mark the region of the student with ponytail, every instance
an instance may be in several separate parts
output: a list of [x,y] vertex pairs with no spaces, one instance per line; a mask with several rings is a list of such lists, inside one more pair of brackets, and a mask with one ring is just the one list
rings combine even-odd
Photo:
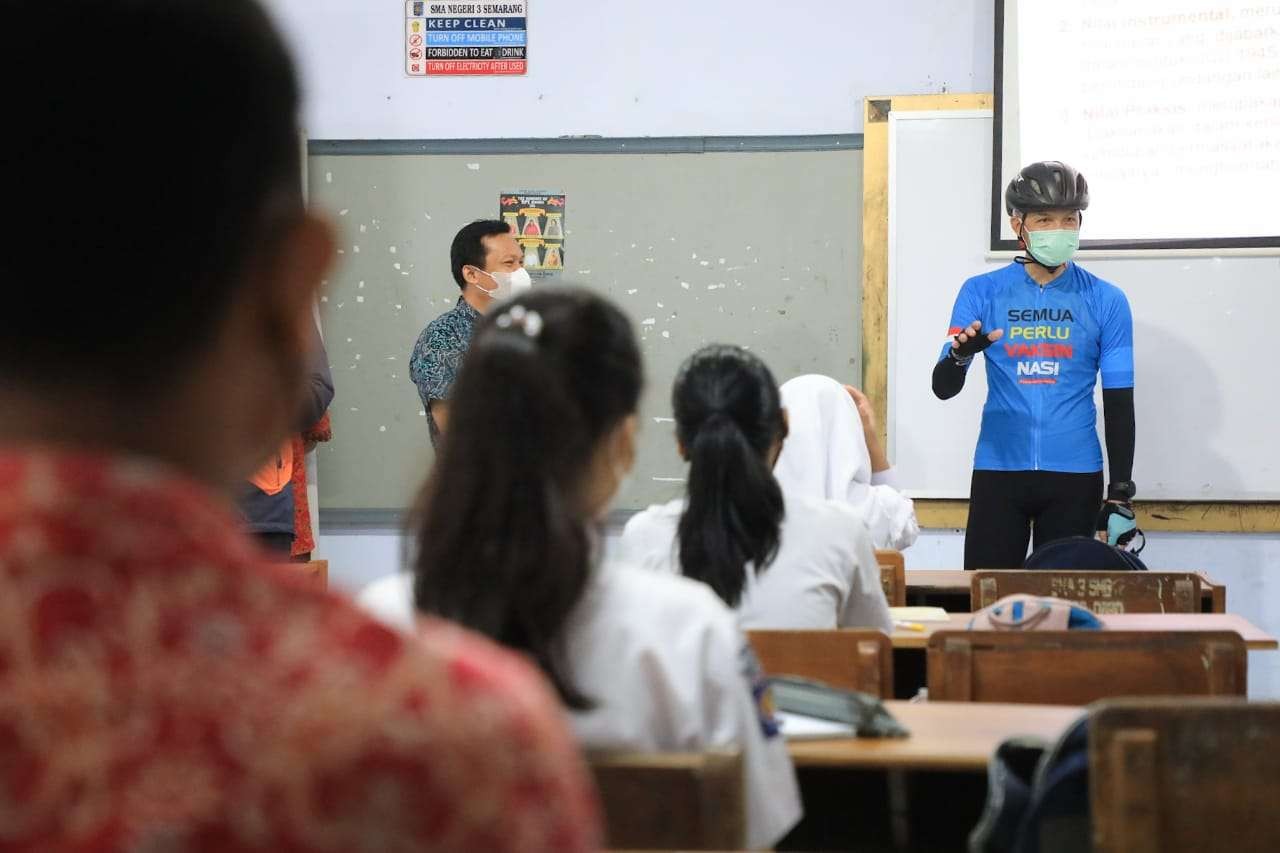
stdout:
[[626,317],[610,303],[584,290],[539,289],[498,305],[481,321],[452,395],[449,426],[416,512],[417,552],[412,573],[378,581],[361,595],[361,603],[396,626],[412,627],[414,609],[450,619],[529,656],[549,678],[569,712],[573,728],[584,747],[638,750],[695,750],[732,745],[742,750],[747,784],[747,843],[754,848],[773,845],[799,818],[800,807],[794,772],[771,712],[767,686],[732,612],[706,586],[678,577],[660,577],[601,556],[599,527],[620,483],[632,466],[642,374],[638,343]]
[[650,508],[633,517],[624,531],[622,551],[630,562],[700,580],[737,611],[744,628],[812,628],[861,627],[893,630],[870,535],[860,515],[848,505],[829,500],[785,495],[771,471],[788,433],[787,420],[773,375],[760,359],[738,346],[711,345],[695,353],[684,363],[675,380],[672,399],[680,455],[689,462],[686,497]]

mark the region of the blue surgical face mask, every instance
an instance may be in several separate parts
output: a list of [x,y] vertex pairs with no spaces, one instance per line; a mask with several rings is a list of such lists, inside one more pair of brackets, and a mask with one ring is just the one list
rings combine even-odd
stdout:
[[1029,254],[1036,261],[1047,268],[1053,269],[1069,261],[1079,248],[1079,230],[1065,229],[1030,231],[1024,228],[1024,239]]

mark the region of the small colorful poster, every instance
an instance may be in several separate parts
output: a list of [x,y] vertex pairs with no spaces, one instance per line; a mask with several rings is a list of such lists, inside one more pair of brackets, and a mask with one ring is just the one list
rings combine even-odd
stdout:
[[524,249],[525,268],[533,272],[558,272],[564,268],[565,218],[566,194],[541,191],[514,191],[500,194],[500,216]]
[[444,2],[440,0],[407,0],[405,56],[407,75],[414,76],[521,75],[527,72],[527,0],[509,0],[505,2]]

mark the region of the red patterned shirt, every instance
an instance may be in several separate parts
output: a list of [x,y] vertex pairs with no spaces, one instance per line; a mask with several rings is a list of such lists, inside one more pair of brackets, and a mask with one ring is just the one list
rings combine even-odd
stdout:
[[284,574],[289,567],[265,568],[231,514],[199,487],[149,464],[84,455],[0,450],[0,850],[276,851],[575,851],[599,845],[595,797],[555,699],[529,665],[477,636],[442,622],[428,622],[413,640],[388,631],[342,600]]

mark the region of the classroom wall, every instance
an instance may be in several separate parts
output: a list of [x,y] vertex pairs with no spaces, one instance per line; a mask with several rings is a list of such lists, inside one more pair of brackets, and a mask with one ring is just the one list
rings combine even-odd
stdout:
[[787,4],[757,0],[652,0],[643,4],[616,0],[529,0],[529,72],[520,78],[407,78],[403,60],[404,19],[402,3],[343,0],[268,0],[297,55],[307,89],[306,128],[311,139],[559,137],[565,135],[639,136],[823,134],[861,132],[863,98],[870,95],[991,91],[993,76],[994,0],[899,0],[889,3],[818,0]]
[[[1227,608],[1274,635],[1280,635],[1280,597],[1272,568],[1280,563],[1280,537],[1272,535],[1159,533],[1152,536],[1142,556],[1148,566],[1159,569],[1204,571],[1227,586]],[[396,532],[383,529],[348,530],[319,536],[319,549],[330,562],[330,580],[334,587],[352,593],[375,579],[399,570],[407,561],[405,555],[406,540]],[[953,569],[963,566],[963,533],[955,530],[926,530],[905,554],[907,569]],[[1249,656],[1249,693],[1252,698],[1280,699],[1280,651],[1250,651]]]

